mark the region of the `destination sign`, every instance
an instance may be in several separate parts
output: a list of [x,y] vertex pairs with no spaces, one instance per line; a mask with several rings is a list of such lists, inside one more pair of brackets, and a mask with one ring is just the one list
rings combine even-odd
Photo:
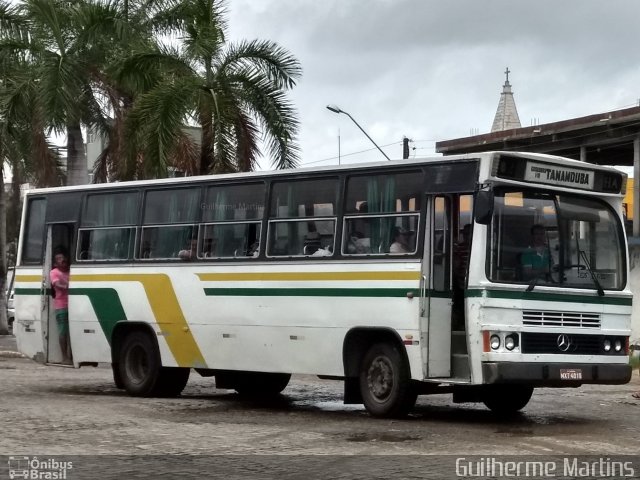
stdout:
[[525,171],[524,180],[530,182],[550,184],[560,186],[594,190],[594,186],[595,172],[591,170],[574,169],[557,165],[538,163],[538,162],[527,161]]

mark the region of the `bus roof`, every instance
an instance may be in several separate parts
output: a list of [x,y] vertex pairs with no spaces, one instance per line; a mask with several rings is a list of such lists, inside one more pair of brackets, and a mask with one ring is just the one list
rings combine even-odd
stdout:
[[569,165],[579,166],[583,168],[587,166],[595,170],[611,171],[621,173],[613,167],[590,164],[581,161],[553,155],[527,152],[495,151],[472,153],[460,155],[425,157],[412,159],[371,162],[352,164],[263,171],[181,177],[104,183],[29,189],[25,194],[30,195],[47,193],[107,189],[113,189],[154,185],[178,185],[184,183],[198,183],[216,180],[257,179],[285,175],[307,175],[315,173],[324,173],[385,168],[409,167],[437,163],[447,163],[475,159],[488,158],[494,155],[505,155],[560,162]]

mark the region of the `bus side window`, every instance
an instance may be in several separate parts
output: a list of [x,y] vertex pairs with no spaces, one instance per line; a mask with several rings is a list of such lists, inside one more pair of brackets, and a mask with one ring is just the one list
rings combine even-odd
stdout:
[[200,254],[200,258],[257,258],[259,250],[261,224],[257,222],[239,223],[232,223],[210,224],[202,226],[203,235],[202,248]]
[[336,223],[336,201],[338,197],[338,187],[339,183],[337,178],[322,178],[310,180],[275,181],[272,185],[267,253],[268,256],[282,256],[293,257],[300,256],[329,257],[333,255],[335,239]]
[[36,198],[29,200],[27,207],[27,219],[24,234],[22,254],[22,262],[25,264],[41,264],[43,259],[43,249],[46,207],[46,198]]
[[450,287],[449,276],[449,266],[448,259],[450,236],[450,202],[449,198],[443,197],[436,197],[434,205],[434,233],[433,270],[433,287],[435,291],[449,291]]
[[81,225],[79,231],[77,255],[77,260],[81,261],[112,260],[125,260],[132,257],[136,230],[134,225],[138,222],[139,204],[139,194],[136,190],[127,192],[99,193],[88,195],[82,214]]

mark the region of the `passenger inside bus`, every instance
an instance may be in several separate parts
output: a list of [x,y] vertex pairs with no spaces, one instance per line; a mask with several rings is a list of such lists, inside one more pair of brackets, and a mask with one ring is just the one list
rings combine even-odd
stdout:
[[214,252],[214,245],[213,238],[205,238],[203,242],[203,246],[202,255],[205,257],[212,257]]
[[348,244],[347,248],[347,252],[351,254],[366,254],[371,253],[370,244],[370,238],[365,238],[362,232],[356,230],[351,233]]
[[394,227],[392,237],[392,242],[389,249],[389,253],[411,253],[412,249],[410,245],[409,232],[399,227]]
[[551,274],[552,259],[550,250],[548,245],[546,231],[545,227],[541,224],[535,224],[530,228],[531,236],[531,241],[529,246],[525,251],[520,254],[519,259],[522,280],[531,280],[538,277]]
[[321,247],[321,239],[320,234],[316,231],[309,231],[305,236],[303,250],[303,255],[312,255],[318,251]]
[[197,259],[197,250],[198,242],[197,238],[191,238],[188,243],[185,249],[179,251],[178,256],[181,260],[186,261],[191,261]]
[[471,224],[465,224],[460,233],[462,239],[454,244],[452,261],[453,267],[453,280],[452,329],[455,331],[461,331],[465,329],[464,307],[464,290],[466,287],[466,279],[468,268],[471,243]]
[[465,224],[461,231],[461,240],[454,244],[453,269],[454,281],[460,288],[464,288],[466,281],[466,274],[469,260],[471,233],[471,224]]
[[259,256],[259,250],[260,246],[259,244],[259,240],[255,240],[251,245],[247,251],[247,256],[251,257],[256,258]]

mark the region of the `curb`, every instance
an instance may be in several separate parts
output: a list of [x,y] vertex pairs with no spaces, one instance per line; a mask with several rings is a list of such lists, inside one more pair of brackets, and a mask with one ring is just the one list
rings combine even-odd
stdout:
[[1,351],[0,349],[0,358],[26,358],[26,355],[23,354],[15,351]]

